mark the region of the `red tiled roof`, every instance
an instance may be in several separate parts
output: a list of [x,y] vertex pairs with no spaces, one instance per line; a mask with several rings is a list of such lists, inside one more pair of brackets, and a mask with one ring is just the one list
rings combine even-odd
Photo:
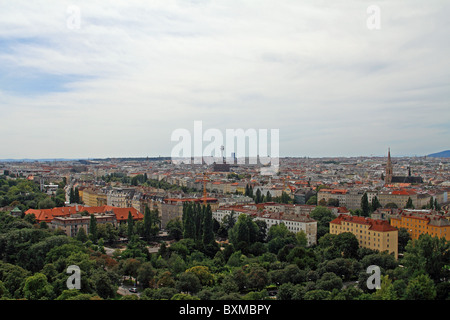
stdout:
[[389,224],[389,222],[384,220],[380,220],[372,219],[364,217],[357,216],[339,215],[339,216],[330,222],[330,223],[335,224],[340,224],[344,221],[355,223],[359,224],[370,225],[370,226],[369,230],[380,231],[384,232],[391,231],[396,231],[397,229]]
[[50,222],[56,217],[60,217],[69,216],[72,214],[80,213],[86,211],[90,214],[109,212],[113,212],[115,214],[118,221],[122,221],[127,220],[129,211],[131,213],[134,220],[142,220],[144,215],[132,207],[130,208],[121,208],[109,206],[92,207],[76,206],[72,206],[70,207],[58,207],[51,209],[30,209],[25,212],[25,214],[33,214],[36,216],[36,220],[39,222],[45,221],[46,222]]

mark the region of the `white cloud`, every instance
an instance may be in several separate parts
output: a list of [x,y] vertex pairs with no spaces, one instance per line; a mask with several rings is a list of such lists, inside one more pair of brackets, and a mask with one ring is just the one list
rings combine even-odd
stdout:
[[[369,31],[366,26],[368,2],[354,1],[218,1],[161,1],[129,1],[119,4],[96,1],[61,1],[56,5],[47,1],[6,1],[0,14],[0,40],[8,49],[0,52],[0,65],[33,73],[60,76],[66,90],[61,92],[43,91],[40,95],[6,91],[0,86],[0,107],[4,120],[0,142],[6,147],[0,153],[0,158],[19,157],[86,157],[168,155],[171,149],[170,133],[177,128],[192,129],[194,120],[202,120],[206,128],[280,128],[280,155],[351,155],[384,153],[388,145],[405,153],[420,154],[448,148],[449,131],[436,130],[449,122],[448,93],[449,52],[447,16],[449,5],[443,1],[424,4],[420,1],[377,1],[381,11],[381,30]],[[67,29],[68,7],[75,4],[80,10],[80,29]],[[23,133],[11,135],[16,123],[21,123]],[[407,144],[408,137],[418,142]]]

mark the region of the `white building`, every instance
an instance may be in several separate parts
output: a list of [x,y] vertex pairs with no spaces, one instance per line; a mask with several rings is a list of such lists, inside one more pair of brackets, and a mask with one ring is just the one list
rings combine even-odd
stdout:
[[258,212],[257,210],[235,207],[226,207],[224,208],[220,208],[213,213],[213,217],[220,223],[222,223],[223,219],[234,211],[236,220],[240,214],[251,215],[256,220],[261,220],[266,222],[267,226],[267,230],[269,230],[271,226],[283,223],[287,228],[290,231],[296,234],[301,231],[305,232],[307,239],[307,245],[310,246],[317,243],[317,221],[311,218],[307,215],[293,214],[286,214],[279,212],[275,213],[263,212]]

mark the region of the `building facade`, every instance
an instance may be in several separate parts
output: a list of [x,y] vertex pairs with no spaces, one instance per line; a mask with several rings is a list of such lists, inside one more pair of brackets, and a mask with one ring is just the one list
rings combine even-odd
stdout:
[[[49,224],[49,228],[53,230],[63,230],[67,236],[74,237],[76,236],[82,227],[87,235],[90,231],[89,227],[91,218],[90,215],[83,216],[80,214],[72,214],[74,215],[55,217]],[[115,226],[117,222],[115,214],[111,213],[101,213],[94,215],[98,224],[110,223]]]
[[340,234],[345,232],[349,232],[355,235],[361,247],[377,250],[381,252],[386,251],[389,253],[394,255],[397,260],[398,256],[398,229],[390,225],[389,222],[382,220],[376,220],[363,217],[343,215],[339,215],[337,218],[330,222],[330,234]]
[[277,225],[283,223],[290,232],[296,233],[303,231],[306,235],[308,247],[317,243],[317,221],[304,214],[294,213],[285,213],[281,207],[273,206],[267,206],[270,208],[262,212],[253,206],[233,206],[220,208],[213,212],[213,218],[222,223],[225,216],[230,215],[234,213],[236,220],[240,214],[244,214],[252,216],[254,220],[260,220],[265,222],[268,230],[274,225]]
[[391,217],[390,221],[391,225],[397,228],[405,228],[411,236],[412,239],[418,239],[421,234],[428,234],[434,237],[443,238],[450,242],[450,221],[444,217],[439,215],[426,214],[422,214],[417,211],[412,211],[403,213],[395,217]]

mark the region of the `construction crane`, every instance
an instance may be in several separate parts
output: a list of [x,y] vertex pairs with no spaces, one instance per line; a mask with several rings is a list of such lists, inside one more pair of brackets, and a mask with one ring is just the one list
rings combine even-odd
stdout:
[[206,205],[207,192],[206,187],[206,182],[210,181],[210,178],[209,180],[208,175],[213,174],[210,172],[204,172],[203,175],[203,180],[202,178],[203,186],[203,204]]

